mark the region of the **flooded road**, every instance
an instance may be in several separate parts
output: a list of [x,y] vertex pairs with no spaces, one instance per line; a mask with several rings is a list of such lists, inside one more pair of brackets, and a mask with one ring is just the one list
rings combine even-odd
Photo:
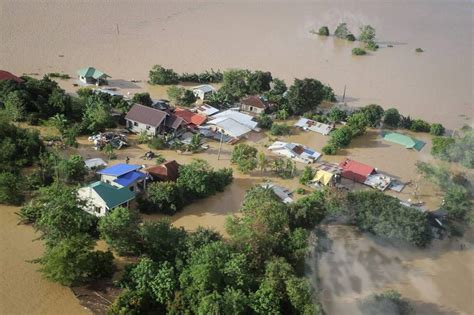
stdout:
[[[318,267],[318,272],[311,275],[313,282],[317,273],[320,279],[320,297],[325,310],[330,314],[359,314],[357,300],[373,293],[381,292],[388,289],[393,289],[398,291],[409,300],[414,309],[416,314],[437,315],[474,314],[474,246],[464,241],[452,240],[434,241],[432,246],[424,250],[404,247],[399,244],[387,244],[372,237],[358,232],[353,227],[341,226],[326,226],[327,239],[322,241],[320,259],[313,257],[308,260],[307,264],[313,268]],[[464,250],[460,249],[460,243],[465,245]]]
[[29,263],[28,261],[38,258],[42,255],[43,247],[40,241],[32,241],[39,236],[31,226],[17,225],[18,219],[15,213],[20,208],[0,205],[0,221],[2,225],[0,229],[0,314],[11,315],[37,314],[42,315],[75,315],[90,314],[79,303],[69,288],[47,281],[38,271],[39,265]]

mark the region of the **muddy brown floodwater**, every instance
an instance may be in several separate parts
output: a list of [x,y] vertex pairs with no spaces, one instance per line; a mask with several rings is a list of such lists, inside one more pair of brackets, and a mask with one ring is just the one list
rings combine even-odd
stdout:
[[[427,249],[408,248],[403,246],[384,243],[371,236],[359,233],[353,227],[341,226],[326,226],[327,239],[320,241],[319,249],[323,252],[313,255],[307,262],[308,266],[315,269],[309,274],[314,284],[318,275],[320,280],[319,286],[321,301],[328,314],[360,314],[357,301],[373,293],[381,292],[387,289],[395,289],[408,299],[414,308],[416,314],[437,315],[462,315],[474,314],[474,249],[472,244],[463,240],[450,240],[436,241]],[[463,249],[460,248],[460,243],[464,245]],[[320,254],[320,259],[315,258]],[[320,268],[316,273],[315,268]]]

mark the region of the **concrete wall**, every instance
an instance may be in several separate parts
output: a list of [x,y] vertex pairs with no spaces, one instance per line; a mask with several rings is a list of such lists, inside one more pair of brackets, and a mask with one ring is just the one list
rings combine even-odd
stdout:
[[85,211],[99,217],[104,216],[107,214],[108,209],[105,203],[93,189],[89,187],[83,187],[78,190],[78,197],[83,200],[87,201],[87,205]]
[[128,128],[133,132],[139,134],[137,133],[145,132],[150,135],[154,136],[157,135],[157,131],[159,131],[155,127],[143,124],[144,123],[137,122],[127,119],[127,128]]
[[255,107],[247,105],[242,104],[241,106],[241,110],[244,111],[259,114],[264,112],[264,109],[262,108]]

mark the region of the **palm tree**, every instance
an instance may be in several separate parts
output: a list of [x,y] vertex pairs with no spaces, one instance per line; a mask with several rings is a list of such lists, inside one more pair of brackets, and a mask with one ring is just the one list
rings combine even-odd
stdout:
[[262,175],[265,173],[268,162],[264,153],[263,152],[259,152],[257,155],[257,166],[260,170]]
[[114,151],[114,147],[109,143],[105,145],[103,149],[105,154],[108,156],[109,160],[114,159],[115,155]]

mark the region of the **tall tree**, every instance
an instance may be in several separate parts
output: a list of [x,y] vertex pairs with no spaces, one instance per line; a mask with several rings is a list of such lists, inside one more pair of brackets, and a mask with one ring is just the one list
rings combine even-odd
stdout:
[[301,114],[316,109],[319,104],[320,104],[324,97],[324,88],[323,84],[319,81],[314,79],[309,79],[307,78],[302,80],[298,79],[295,79],[294,84],[290,88],[288,92],[288,99],[289,105],[292,111],[297,114]]

